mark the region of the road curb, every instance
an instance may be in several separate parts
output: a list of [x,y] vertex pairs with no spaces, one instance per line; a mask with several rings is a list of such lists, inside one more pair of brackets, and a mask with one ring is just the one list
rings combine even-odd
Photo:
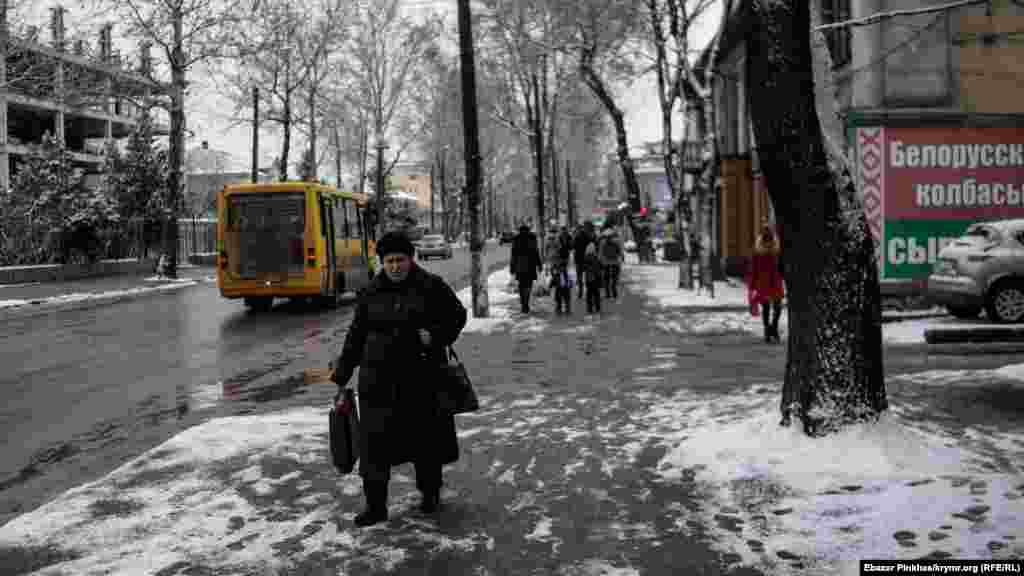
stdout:
[[969,329],[959,328],[938,328],[924,330],[925,340],[928,344],[973,343],[1024,343],[1024,327],[982,327]]
[[94,297],[78,301],[64,302],[48,302],[44,300],[33,303],[6,308],[0,311],[0,320],[7,320],[24,318],[43,315],[55,312],[60,312],[93,308],[144,297],[183,289],[200,285],[206,283],[206,279],[198,279],[188,282],[176,282],[150,287],[131,293],[115,293],[109,294],[101,293]]

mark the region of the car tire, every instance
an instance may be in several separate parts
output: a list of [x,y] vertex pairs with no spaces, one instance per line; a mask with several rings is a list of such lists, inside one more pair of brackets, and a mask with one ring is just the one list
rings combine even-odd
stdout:
[[973,306],[947,306],[948,312],[953,316],[960,319],[972,319],[977,317],[982,310],[982,306],[978,305]]
[[990,291],[986,303],[986,313],[991,321],[1003,323],[1024,322],[1024,281],[1018,280],[1004,280],[997,283]]

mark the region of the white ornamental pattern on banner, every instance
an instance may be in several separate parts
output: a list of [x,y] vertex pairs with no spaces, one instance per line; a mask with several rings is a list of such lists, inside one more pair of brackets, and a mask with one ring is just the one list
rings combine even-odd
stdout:
[[[883,177],[883,159],[882,142],[884,138],[884,129],[880,127],[873,128],[861,128],[857,129],[859,184],[862,192],[865,214],[877,248],[882,243],[882,199]],[[877,249],[880,268],[883,264],[881,250]]]

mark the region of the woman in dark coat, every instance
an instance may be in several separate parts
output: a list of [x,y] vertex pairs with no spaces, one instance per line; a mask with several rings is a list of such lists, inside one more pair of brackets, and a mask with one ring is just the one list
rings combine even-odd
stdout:
[[520,226],[519,233],[513,241],[510,258],[510,272],[518,283],[521,307],[521,312],[529,313],[530,299],[533,283],[538,277],[543,268],[543,264],[539,251],[537,236],[525,224]]
[[363,479],[366,510],[355,517],[357,526],[366,526],[387,520],[387,490],[391,466],[413,461],[415,467],[417,487],[422,494],[421,511],[432,514],[439,505],[442,466],[458,460],[458,446],[453,416],[439,414],[434,390],[441,365],[447,361],[446,350],[458,337],[467,320],[466,309],[443,279],[421,268],[413,261],[414,247],[406,234],[390,231],[376,245],[384,267],[360,296],[333,378],[340,388],[345,386],[358,365],[359,451],[359,471]]

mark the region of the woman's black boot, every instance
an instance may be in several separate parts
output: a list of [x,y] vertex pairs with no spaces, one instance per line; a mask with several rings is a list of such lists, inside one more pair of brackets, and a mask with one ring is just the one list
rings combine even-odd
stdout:
[[387,496],[387,484],[383,484],[379,482],[369,482],[364,479],[364,494],[367,506],[365,510],[356,516],[354,521],[357,527],[365,527],[386,521],[388,518],[388,514],[386,502]]

